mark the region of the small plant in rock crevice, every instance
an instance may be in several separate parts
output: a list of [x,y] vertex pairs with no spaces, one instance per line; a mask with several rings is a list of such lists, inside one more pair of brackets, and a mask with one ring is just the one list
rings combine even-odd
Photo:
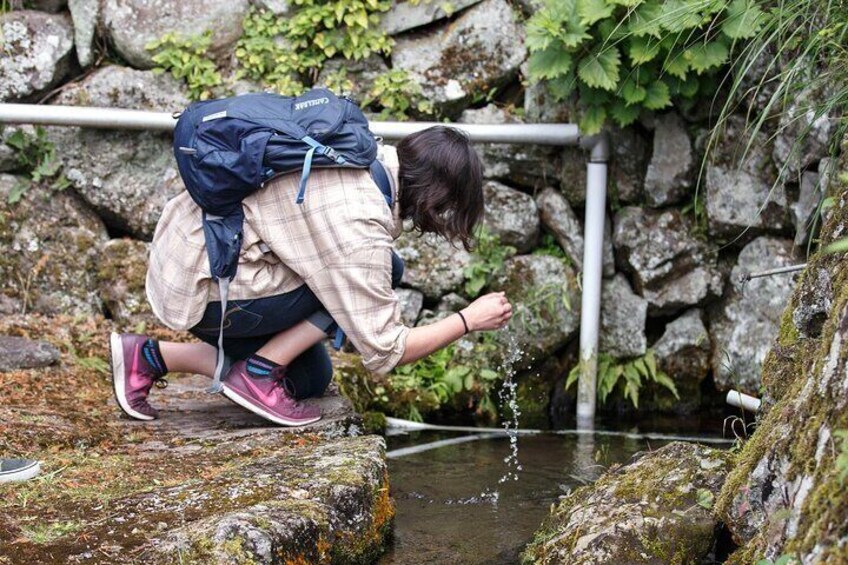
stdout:
[[550,256],[566,260],[570,263],[570,258],[565,253],[558,243],[553,235],[549,233],[545,233],[542,238],[540,245],[535,248],[532,252],[533,255],[542,256]]
[[[665,373],[658,369],[653,351],[649,349],[643,356],[634,359],[622,361],[617,360],[607,353],[599,353],[597,363],[597,398],[603,404],[614,390],[619,390],[625,400],[629,400],[634,408],[638,409],[639,393],[642,387],[648,382],[654,382],[669,391],[674,397],[679,399],[678,391],[672,379]],[[578,363],[569,373],[565,386],[567,390],[577,382],[581,373],[582,366]]]
[[421,86],[411,78],[404,69],[393,69],[376,78],[366,98],[363,102],[363,106],[375,104],[381,108],[379,118],[385,120],[391,119],[402,120],[407,118],[412,109],[419,114],[434,114],[434,105],[429,101],[424,99]]
[[37,126],[31,134],[22,129],[17,129],[5,138],[5,143],[15,151],[15,157],[18,168],[23,174],[8,195],[8,203],[13,204],[19,201],[34,184],[43,184],[54,190],[62,190],[68,187],[70,183],[63,173],[61,160],[56,156],[55,146],[48,140],[45,129]]
[[212,97],[213,89],[223,84],[223,79],[214,62],[208,58],[207,53],[211,45],[211,31],[203,34],[185,38],[174,33],[167,33],[162,37],[147,44],[146,49],[155,53],[152,58],[157,67],[153,71],[157,73],[169,72],[174,78],[184,81],[187,86],[190,98],[194,100],[205,100]]
[[480,293],[491,281],[494,276],[502,270],[506,259],[516,253],[516,248],[502,244],[499,237],[488,230],[485,226],[480,226],[475,236],[475,245],[470,263],[462,270],[466,281],[464,287],[466,294],[471,298],[477,297]]
[[297,94],[304,89],[304,82],[314,82],[326,59],[339,55],[347,59],[361,60],[375,53],[389,54],[393,41],[378,27],[381,12],[387,11],[392,4],[387,0],[350,0],[344,1],[296,0],[297,10],[291,15],[284,18],[266,10],[251,8],[243,23],[244,34],[237,44],[235,53],[239,66],[238,75],[259,81],[283,94]]

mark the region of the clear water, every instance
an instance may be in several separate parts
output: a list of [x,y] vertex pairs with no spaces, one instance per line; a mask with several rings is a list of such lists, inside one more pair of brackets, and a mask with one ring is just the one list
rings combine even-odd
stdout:
[[[583,436],[546,434],[520,437],[522,470],[513,468],[520,480],[500,481],[505,471],[504,461],[512,455],[511,439],[504,435],[442,447],[389,460],[389,475],[397,508],[394,544],[379,564],[516,564],[520,552],[560,497],[580,485],[592,482],[610,465],[628,461],[635,452],[662,447],[667,441],[593,435]],[[416,432],[387,438],[389,451],[439,440],[454,438],[468,434],[446,432]]]
[[[501,484],[509,480],[518,481],[518,473],[523,470],[519,460],[518,430],[520,426],[519,419],[521,414],[517,397],[517,383],[514,378],[516,373],[515,366],[522,360],[524,353],[520,347],[513,333],[508,334],[507,354],[497,371],[503,376],[502,386],[498,393],[499,404],[502,417],[502,424],[508,436],[510,448],[508,455],[504,459],[505,471],[497,483]],[[497,496],[497,491],[488,490],[486,494]]]

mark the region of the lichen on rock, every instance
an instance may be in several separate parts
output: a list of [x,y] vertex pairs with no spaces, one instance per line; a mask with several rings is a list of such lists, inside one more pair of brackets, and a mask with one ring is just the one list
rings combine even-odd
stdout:
[[733,461],[731,453],[694,444],[676,442],[649,453],[636,454],[633,462],[623,466],[614,466],[592,485],[579,488],[566,496],[539,530],[523,555],[523,563],[550,564],[599,565],[612,563],[682,565],[696,562],[708,554],[713,544],[714,532],[718,522],[712,511],[712,504]]
[[95,275],[99,262],[99,247],[108,237],[102,221],[71,192],[51,192],[48,188],[36,185],[30,187],[19,202],[9,204],[9,194],[17,184],[26,180],[0,173],[0,242],[6,251],[0,263],[0,277],[5,282],[1,293],[10,304],[14,313],[35,312],[50,314],[91,314],[100,312],[102,307],[96,291]]
[[[165,203],[184,188],[172,153],[170,136],[164,133],[124,131],[105,131],[89,129],[52,127],[48,129],[49,138],[59,150],[57,154],[63,161],[65,174],[74,188],[101,216],[113,228],[141,239],[150,240]],[[64,90],[54,101],[58,104],[129,108],[143,110],[174,112],[182,109],[189,103],[179,83],[169,76],[115,66],[106,66],[97,70],[80,82]]]
[[[767,402],[754,434],[746,443],[740,454],[739,463],[730,474],[717,501],[717,511],[741,547],[727,562],[735,564],[748,564],[761,558],[792,554],[803,563],[843,563],[847,560],[845,539],[848,534],[848,501],[838,459],[847,447],[839,433],[848,428],[848,263],[844,255],[819,252],[810,259],[784,313],[775,346],[766,361],[762,378]],[[828,189],[836,204],[822,230],[822,246],[848,235],[848,188],[844,174],[835,176]],[[848,144],[846,139],[838,171],[848,171]]]
[[70,71],[70,61],[73,48],[73,33],[70,17],[62,14],[49,14],[26,10],[0,14],[0,102],[27,99],[35,94],[41,93],[56,85]]

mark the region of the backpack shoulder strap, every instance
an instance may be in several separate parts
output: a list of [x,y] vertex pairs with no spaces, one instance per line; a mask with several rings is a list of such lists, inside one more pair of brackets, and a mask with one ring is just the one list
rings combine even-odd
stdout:
[[382,162],[378,159],[375,159],[368,168],[374,181],[381,190],[389,208],[391,208],[393,204],[393,200],[392,185],[389,174]]

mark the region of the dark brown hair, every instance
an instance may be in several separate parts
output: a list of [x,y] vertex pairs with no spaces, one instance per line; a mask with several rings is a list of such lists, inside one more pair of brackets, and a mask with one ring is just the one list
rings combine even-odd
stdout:
[[483,214],[484,202],[482,187],[482,164],[468,137],[458,129],[442,126],[435,126],[407,136],[398,145],[400,196],[400,214],[403,219],[411,219],[416,230],[439,234],[451,241],[459,241],[466,249],[470,249],[475,226]]

